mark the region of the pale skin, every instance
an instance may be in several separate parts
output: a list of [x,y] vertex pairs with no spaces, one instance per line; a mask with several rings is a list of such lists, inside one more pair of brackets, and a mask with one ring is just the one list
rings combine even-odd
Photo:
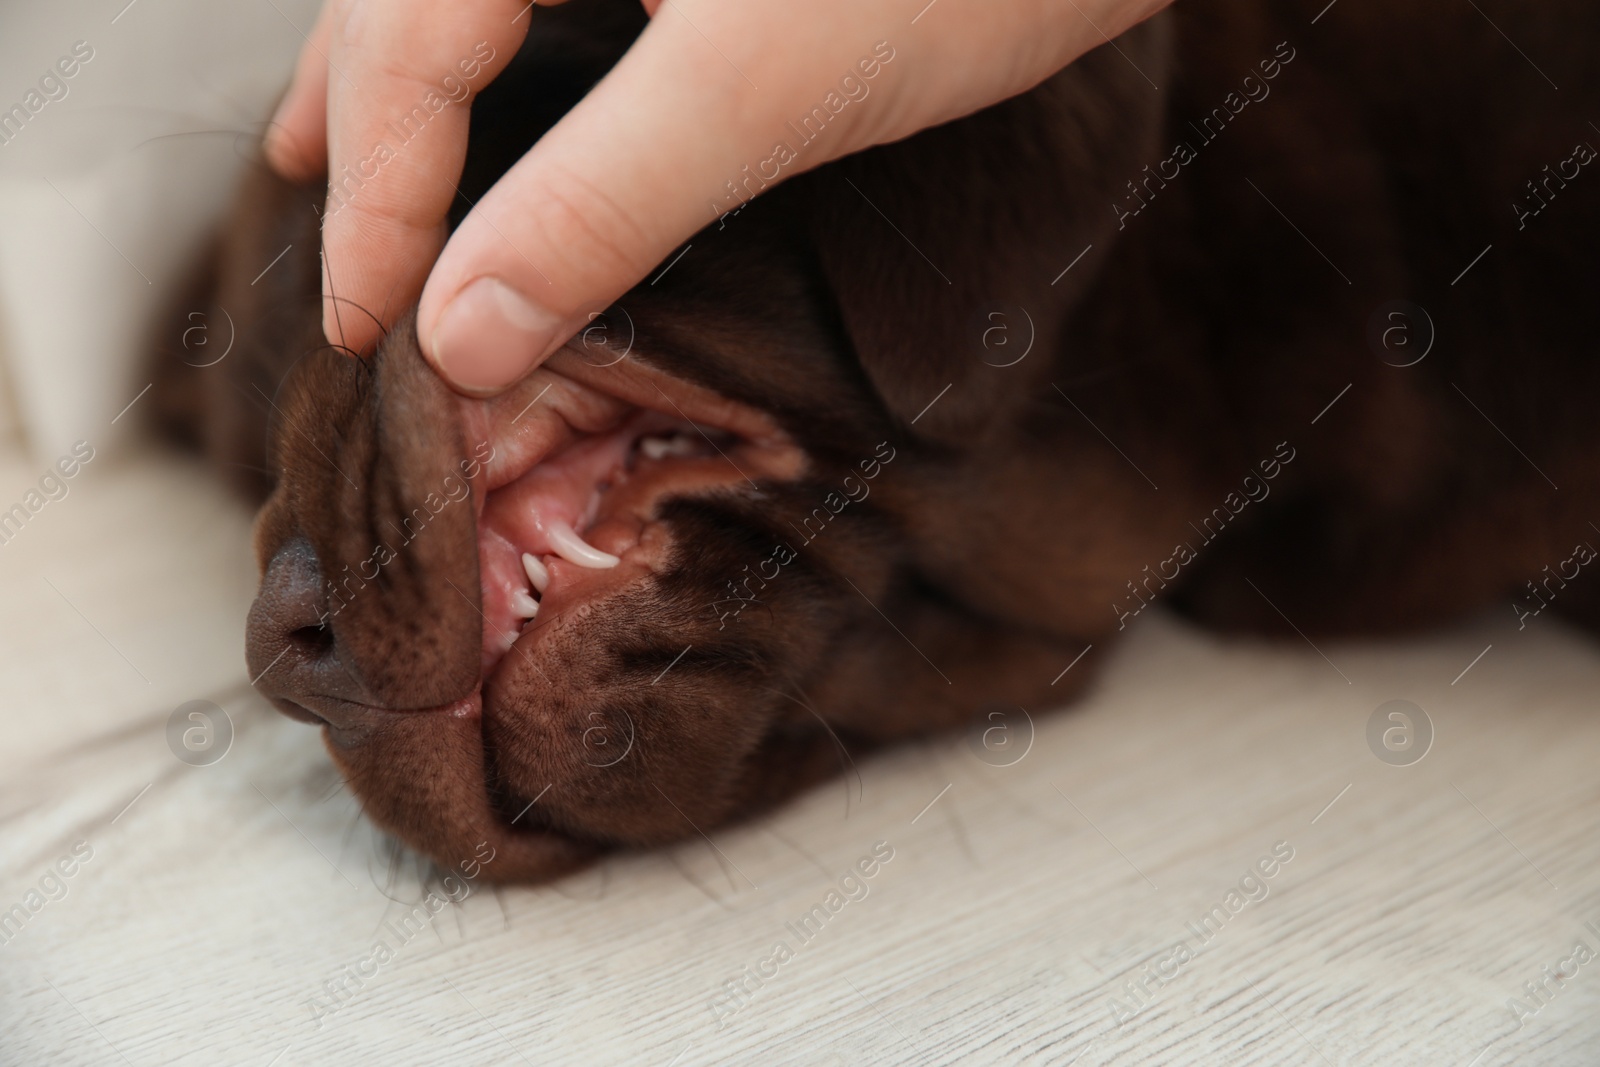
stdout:
[[770,159],[789,122],[811,110],[884,41],[895,56],[870,79],[870,95],[848,106],[777,176],[780,181],[838,157],[963,116],[1025,90],[1171,2],[1166,0],[779,0],[642,0],[650,25],[617,66],[485,195],[452,235],[444,223],[465,160],[470,97],[435,112],[422,132],[375,168],[374,147],[396,138],[387,130],[450,78],[476,92],[501,72],[519,47],[532,21],[523,0],[327,0],[266,140],[267,159],[282,175],[302,180],[366,170],[359,192],[324,217],[324,259],[325,331],[331,341],[361,352],[376,343],[383,325],[420,298],[417,333],[424,353],[447,382],[467,395],[493,395],[517,381],[715,217],[709,205],[728,200],[726,182]]

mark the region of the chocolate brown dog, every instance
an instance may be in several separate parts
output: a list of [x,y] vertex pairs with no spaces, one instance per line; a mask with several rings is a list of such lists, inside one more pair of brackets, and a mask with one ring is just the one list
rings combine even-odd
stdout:
[[[161,385],[166,423],[267,496],[256,533],[263,584],[249,621],[248,668],[281,711],[324,726],[330,750],[374,820],[448,867],[493,844],[492,879],[546,879],[609,847],[667,842],[749,814],[839,770],[847,752],[964,723],[987,705],[1057,704],[1091,672],[1061,670],[1158,600],[1223,626],[1380,632],[1480,610],[1567,555],[1600,513],[1600,420],[1594,419],[1593,298],[1600,178],[1586,172],[1600,138],[1600,87],[1587,56],[1596,18],[1577,2],[1383,5],[1186,0],[1026,94],[963,120],[800,176],[715,219],[671,267],[639,286],[507,396],[481,402],[449,393],[420,358],[409,316],[363,359],[321,340],[317,225],[324,192],[253,176],[206,272],[211,317],[236,323],[235,353],[201,370],[169,358]],[[459,216],[624,51],[644,20],[633,0],[589,0],[534,12],[524,54],[476,102]],[[1573,582],[1560,604],[1583,617],[1600,607],[1600,581]],[[286,244],[293,248],[258,288],[250,281]],[[734,208],[760,186],[733,174]]]

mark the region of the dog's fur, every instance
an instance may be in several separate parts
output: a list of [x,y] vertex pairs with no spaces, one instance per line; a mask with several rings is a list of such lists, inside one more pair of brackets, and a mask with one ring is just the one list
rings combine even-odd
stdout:
[[[203,274],[214,320],[226,309],[239,337],[228,360],[198,371],[168,359],[160,391],[164,421],[267,499],[256,534],[266,582],[252,615],[250,663],[262,689],[290,714],[328,723],[328,746],[376,821],[449,867],[493,841],[493,879],[549,878],[610,845],[661,843],[749,814],[839,770],[844,752],[964,723],[986,704],[1058,704],[1090,675],[1088,663],[1050,685],[1082,648],[1108,642],[1151,599],[1230,628],[1376,633],[1450,618],[1493,603],[1569,554],[1600,514],[1600,424],[1593,417],[1593,237],[1600,233],[1600,178],[1581,173],[1521,229],[1512,205],[1579,141],[1599,145],[1600,85],[1587,55],[1594,16],[1577,2],[1389,5],[1346,0],[1311,26],[1323,1],[1187,0],[1015,100],[786,182],[703,234],[663,278],[622,298],[634,335],[623,369],[598,369],[572,345],[549,365],[608,392],[625,372],[683,405],[725,398],[802,464],[660,504],[671,542],[653,572],[554,613],[481,685],[476,477],[471,506],[445,507],[374,581],[339,585],[445,479],[532,396],[526,389],[496,405],[455,399],[420,360],[409,316],[364,360],[328,348],[320,336],[317,191],[254,175]],[[475,107],[463,209],[614,61],[643,23],[633,0],[588,0],[534,13],[529,46]],[[1426,308],[1438,337],[1421,363],[1396,368],[1370,343],[1374,313],[1401,298]],[[1212,141],[1193,129],[1283,43],[1295,57]],[[1600,581],[1563,590],[1560,606],[1583,619],[1600,610]],[[1178,139],[1198,149],[1175,179],[1149,181]],[[794,555],[769,582],[746,579],[779,543]],[[867,498],[840,506],[839,488],[876,464]],[[1270,495],[1246,505],[1240,484],[1271,470]],[[288,243],[294,247],[257,288],[249,279]]]

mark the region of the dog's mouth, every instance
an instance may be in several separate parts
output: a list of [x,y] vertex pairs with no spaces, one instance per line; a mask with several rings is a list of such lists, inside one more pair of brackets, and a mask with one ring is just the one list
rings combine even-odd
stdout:
[[[596,838],[632,839],[671,830],[638,824],[634,774],[592,757],[597,720],[645,701],[664,713],[640,724],[673,738],[674,684],[636,695],[636,659],[682,627],[715,628],[714,604],[696,605],[677,583],[698,545],[676,536],[705,519],[705,508],[670,508],[674,501],[732,495],[745,501],[806,475],[807,457],[770,415],[631,356],[599,365],[587,353],[564,349],[508,393],[483,401],[449,394],[421,358],[410,331],[398,332],[371,364],[324,352],[301,362],[283,392],[276,449],[285,473],[257,521],[263,585],[251,612],[247,656],[258,687],[287,715],[326,724],[329,748],[375,820],[442,862],[454,863],[483,840],[503,850],[494,879],[545,877],[582,860]],[[761,724],[735,719],[719,738],[719,757],[699,767],[697,785],[735,774],[740,753],[759,743]],[[558,781],[565,787],[530,814],[528,803]]]
[[510,392],[491,400],[458,400],[467,448],[483,460],[476,515],[483,626],[481,677],[487,685],[507,656],[532,657],[545,631],[592,602],[660,574],[672,564],[672,540],[660,509],[670,499],[730,492],[754,493],[761,479],[794,479],[803,473],[804,455],[767,415],[631,359],[600,368],[575,352],[564,350]]

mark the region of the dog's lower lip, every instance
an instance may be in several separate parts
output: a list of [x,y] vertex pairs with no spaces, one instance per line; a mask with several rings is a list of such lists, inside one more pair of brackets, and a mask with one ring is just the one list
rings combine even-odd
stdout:
[[379,708],[374,710],[389,714],[398,714],[453,717],[458,718],[471,718],[481,713],[482,703],[482,689],[481,685],[469,695],[459,699],[441,704],[422,708]]
[[481,713],[482,699],[481,688],[467,697],[455,701],[421,710],[415,713],[440,715],[452,717],[467,718]]
[[[482,706],[482,686],[467,696],[442,704],[419,708],[400,708],[358,704],[336,698],[313,696],[309,699],[345,708],[350,708],[382,714],[435,715],[465,718],[480,714]],[[296,701],[295,706],[306,713],[308,721],[314,724],[333,725],[328,716],[311,710]]]
[[312,725],[329,725],[328,720],[323,716],[313,711],[300,702],[282,699],[272,701],[278,710],[288,717]]

